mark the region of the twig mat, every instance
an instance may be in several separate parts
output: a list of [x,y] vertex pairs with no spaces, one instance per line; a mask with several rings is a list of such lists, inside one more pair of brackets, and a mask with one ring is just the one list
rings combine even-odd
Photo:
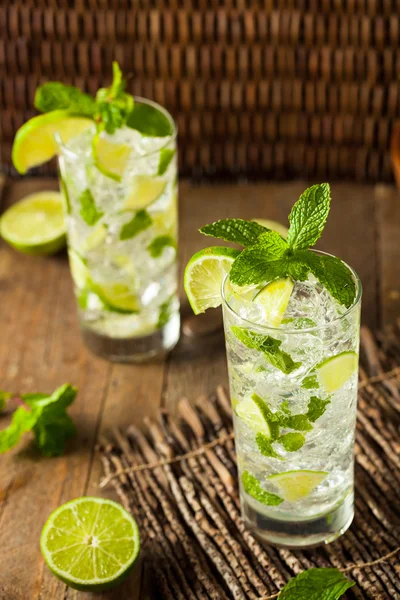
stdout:
[[193,403],[184,398],[179,402],[176,419],[166,412],[161,412],[158,422],[147,421],[145,431],[130,426],[124,435],[117,431],[113,440],[100,448],[105,474],[102,485],[113,484],[123,504],[139,522],[146,568],[154,587],[154,598],[165,600],[219,599],[254,600],[273,598],[291,577],[310,567],[338,567],[358,584],[347,592],[345,598],[379,600],[400,599],[400,446],[399,437],[400,413],[400,322],[396,327],[374,337],[367,328],[362,330],[360,376],[356,452],[356,516],[348,532],[332,544],[305,551],[294,551],[263,546],[245,529],[241,521],[230,404],[226,393],[221,386],[211,398],[200,397]]

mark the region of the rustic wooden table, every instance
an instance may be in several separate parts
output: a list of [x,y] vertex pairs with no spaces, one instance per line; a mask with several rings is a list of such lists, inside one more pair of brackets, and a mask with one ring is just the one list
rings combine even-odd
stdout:
[[[45,567],[39,551],[40,531],[49,513],[58,505],[72,498],[85,494],[97,495],[107,493],[98,487],[101,471],[95,448],[97,440],[113,426],[125,427],[132,422],[139,424],[145,416],[154,416],[161,405],[172,408],[179,397],[211,392],[219,382],[226,383],[227,377],[222,331],[201,337],[183,335],[179,344],[165,361],[141,366],[110,364],[89,354],[80,338],[66,254],[45,258],[23,256],[0,242],[0,388],[21,391],[50,391],[67,380],[79,388],[79,396],[71,411],[78,426],[78,433],[65,456],[55,459],[42,459],[29,443],[29,435],[16,449],[0,458],[0,542],[2,561],[0,583],[0,600],[82,600],[96,597],[69,589],[54,578]],[[363,321],[374,329],[392,321],[400,314],[400,197],[394,188],[336,184],[332,186],[333,203],[330,218],[320,247],[343,258],[358,271],[364,286]],[[223,217],[267,217],[284,222],[292,204],[305,187],[307,183],[196,186],[183,181],[180,191],[180,257],[181,269],[193,252],[210,243],[195,230],[201,225]],[[18,182],[8,182],[3,189],[3,208],[35,190],[58,187],[56,180],[26,179]],[[140,582],[140,568],[120,589],[97,597],[134,600],[147,597]],[[182,315],[185,322],[191,313],[182,294]]]

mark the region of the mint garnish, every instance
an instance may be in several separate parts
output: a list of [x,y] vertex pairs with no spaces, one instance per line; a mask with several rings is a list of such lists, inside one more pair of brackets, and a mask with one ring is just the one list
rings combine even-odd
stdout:
[[159,162],[157,175],[160,176],[164,174],[167,170],[169,165],[173,158],[175,154],[175,150],[173,149],[163,148],[160,152]]
[[104,213],[98,210],[96,206],[95,201],[91,192],[88,188],[81,193],[79,197],[80,209],[80,215],[87,225],[92,226],[96,224],[100,220]]
[[170,247],[176,248],[176,244],[174,238],[168,234],[164,234],[156,237],[150,243],[147,248],[150,254],[154,258],[158,258],[162,253],[165,248],[169,246]]
[[277,495],[269,492],[262,488],[259,481],[252,475],[246,470],[242,474],[242,482],[244,491],[258,501],[265,505],[270,506],[276,506],[282,503],[283,499]]
[[200,232],[205,235],[221,239],[225,241],[233,242],[246,247],[255,243],[261,234],[269,232],[269,230],[254,221],[248,221],[241,219],[226,219],[214,222],[213,224],[207,225],[199,229]]
[[255,439],[259,450],[262,455],[265,456],[282,460],[282,456],[273,449],[271,441],[264,433],[258,432]]
[[307,418],[308,416],[309,421],[314,422],[324,414],[326,409],[326,406],[330,403],[330,399],[324,400],[316,396],[311,396],[308,405]]
[[312,186],[304,191],[301,195],[299,199],[294,205],[289,216],[290,227],[287,238],[288,246],[294,250],[303,250],[312,247],[320,237],[324,228],[329,213],[330,205],[330,186],[326,183]]
[[110,87],[106,88],[101,88],[97,91],[96,98],[96,107],[95,120],[100,124],[99,129],[105,129],[107,133],[112,134],[119,128],[125,124],[134,106],[134,100],[132,96],[125,92],[126,83],[122,76],[122,73],[117,62],[113,61],[113,81]]
[[279,600],[337,600],[350,588],[356,584],[348,579],[338,569],[332,568],[312,568],[299,574],[290,580],[282,590],[279,595]]
[[63,453],[66,441],[74,435],[76,430],[73,422],[65,410],[74,401],[77,390],[69,384],[65,384],[54,391],[52,395],[40,394],[14,394],[2,392],[1,397],[5,403],[11,398],[15,398],[19,405],[13,414],[11,424],[6,428],[0,431],[0,454],[8,451],[18,443],[22,435],[29,430],[33,432],[36,444],[42,454],[46,456],[56,456]]
[[263,335],[242,327],[232,326],[231,331],[239,341],[247,347],[263,353],[268,362],[286,374],[289,374],[296,369],[301,366],[301,362],[294,362],[289,354],[280,349],[282,342],[270,336]]
[[150,227],[152,223],[152,219],[149,214],[146,210],[142,209],[142,210],[137,211],[133,218],[121,228],[120,236],[120,240],[125,240],[130,239],[136,236],[136,235]]
[[96,111],[96,103],[93,97],[83,92],[77,87],[70,85],[66,85],[59,82],[49,82],[40,86],[36,89],[34,103],[35,107],[40,111],[45,113],[55,110],[67,110],[74,114],[90,117],[93,117]]
[[285,449],[289,452],[293,452],[299,450],[304,444],[306,440],[304,436],[300,433],[294,433],[290,432],[283,435],[279,437],[278,442],[282,444]]

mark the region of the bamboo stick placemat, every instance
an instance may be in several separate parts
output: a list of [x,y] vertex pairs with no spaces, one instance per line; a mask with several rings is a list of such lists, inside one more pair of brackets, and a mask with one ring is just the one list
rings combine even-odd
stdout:
[[221,385],[210,398],[199,397],[194,404],[183,398],[178,404],[176,417],[162,410],[158,421],[147,420],[145,432],[131,425],[125,433],[115,431],[112,441],[103,443],[100,449],[105,475],[100,485],[113,485],[125,507],[132,512],[139,523],[146,569],[154,586],[154,598],[166,600],[206,599],[265,600],[277,597],[279,591],[291,577],[310,567],[336,567],[346,572],[357,584],[345,594],[347,599],[377,600],[400,599],[400,505],[400,444],[398,435],[400,422],[400,321],[393,328],[375,336],[366,328],[361,329],[361,359],[356,447],[356,514],[353,524],[346,534],[330,545],[306,551],[294,551],[263,546],[244,528],[240,515],[230,403],[226,392]]

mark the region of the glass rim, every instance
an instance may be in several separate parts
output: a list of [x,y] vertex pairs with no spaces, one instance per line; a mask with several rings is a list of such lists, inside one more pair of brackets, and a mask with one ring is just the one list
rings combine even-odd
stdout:
[[[139,96],[133,96],[134,102],[138,102],[140,104],[147,104],[152,106],[165,115],[172,127],[172,134],[162,137],[166,139],[164,143],[155,149],[145,153],[137,157],[137,161],[151,156],[159,152],[167,146],[171,141],[175,141],[178,133],[178,128],[174,119],[167,109],[166,109],[155,101]],[[54,134],[54,138],[62,153],[78,159],[82,158],[82,154],[70,149],[62,140],[57,130]],[[143,136],[147,138],[151,136]],[[93,126],[95,125],[93,121]]]
[[[355,270],[344,261],[342,261],[350,271],[356,284],[356,296],[352,305],[346,309],[344,313],[338,316],[330,322],[323,325],[318,325],[311,327],[299,329],[267,326],[250,320],[243,317],[233,309],[225,295],[225,286],[229,277],[229,273],[227,273],[223,279],[221,287],[221,294],[223,306],[235,317],[248,324],[259,329],[271,332],[277,332],[287,334],[295,334],[299,335],[323,330],[334,325],[339,322],[351,313],[355,309],[359,306],[361,299],[363,290],[361,281]],[[336,258],[335,256],[320,250],[311,249],[312,252]]]

